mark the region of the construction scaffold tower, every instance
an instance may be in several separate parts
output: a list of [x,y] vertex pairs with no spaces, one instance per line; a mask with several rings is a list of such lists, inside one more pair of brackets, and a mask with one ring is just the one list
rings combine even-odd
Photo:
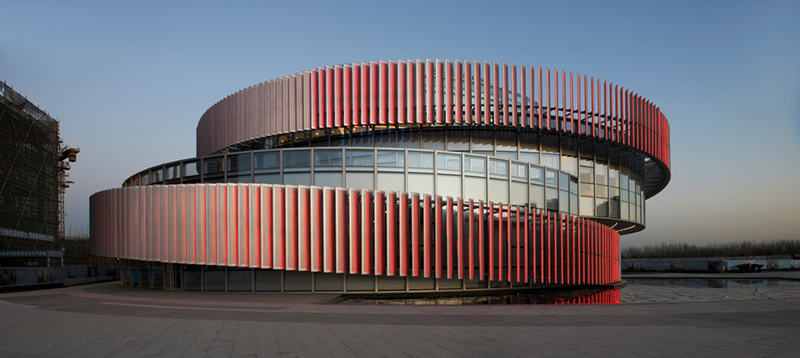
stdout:
[[40,253],[62,251],[65,237],[64,222],[64,193],[69,184],[68,177],[69,163],[76,161],[79,150],[62,144],[59,133],[59,122],[15,91],[4,82],[0,83],[0,266],[50,266],[50,254]]

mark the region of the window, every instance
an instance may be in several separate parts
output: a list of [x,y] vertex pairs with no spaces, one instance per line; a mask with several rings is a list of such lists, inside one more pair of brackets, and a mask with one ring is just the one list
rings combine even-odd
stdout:
[[283,168],[310,168],[310,152],[307,150],[291,150],[283,152]]
[[512,164],[512,173],[511,171],[512,178],[517,179],[527,179],[528,166],[523,164],[513,163]]
[[338,149],[334,150],[326,150],[318,149],[314,151],[314,164],[316,168],[323,168],[328,167],[337,168],[341,168],[343,163],[343,156],[342,151]]
[[265,152],[255,153],[255,169],[280,169],[279,156],[279,152],[275,151],[276,152]]
[[552,168],[557,169],[561,168],[560,167],[559,162],[559,155],[557,154],[551,153],[547,153],[543,152],[541,155],[541,165]]
[[346,167],[374,167],[373,154],[373,150],[346,150]]
[[228,159],[227,168],[228,172],[250,172],[250,153],[245,153],[247,154],[230,155],[226,158]]
[[530,181],[533,183],[543,184],[544,182],[544,172],[543,168],[535,166],[531,166],[529,171],[530,175]]
[[424,152],[408,151],[408,165],[409,169],[433,169],[433,153],[428,152]]
[[205,174],[219,174],[223,172],[223,157],[215,157],[213,158],[207,158],[203,160],[204,171],[202,172]]
[[557,179],[557,174],[559,173],[553,170],[547,169],[546,172],[546,180],[547,186],[553,187],[557,187],[558,186]]
[[401,151],[391,151],[379,150],[377,153],[377,157],[378,167],[395,168],[404,168],[405,164],[405,153]]
[[461,167],[461,156],[459,155],[448,154],[442,153],[438,153],[437,157],[438,165],[437,165],[439,170],[459,171],[460,173]]
[[486,158],[480,157],[469,156],[465,156],[465,172],[469,173],[484,174],[486,173]]
[[490,159],[489,167],[489,171],[490,175],[498,176],[503,177],[508,177],[508,162],[506,161],[494,159]]

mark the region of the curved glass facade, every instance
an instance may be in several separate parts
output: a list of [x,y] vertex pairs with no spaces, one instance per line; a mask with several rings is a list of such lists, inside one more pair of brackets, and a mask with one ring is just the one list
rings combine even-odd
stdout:
[[[379,190],[439,195],[444,197],[465,198],[515,205],[523,205],[585,217],[604,218],[627,227],[636,224],[628,233],[641,230],[646,223],[642,174],[630,167],[642,169],[643,158],[586,140],[579,145],[572,139],[527,132],[460,129],[450,130],[420,128],[373,130],[369,128],[353,134],[330,133],[297,141],[286,138],[262,142],[284,144],[281,148],[256,150],[232,151],[200,158],[188,159],[151,168],[129,178],[123,185],[139,185],[191,183],[254,183],[320,186]],[[334,143],[349,147],[329,147]],[[408,149],[426,147],[430,149]]]

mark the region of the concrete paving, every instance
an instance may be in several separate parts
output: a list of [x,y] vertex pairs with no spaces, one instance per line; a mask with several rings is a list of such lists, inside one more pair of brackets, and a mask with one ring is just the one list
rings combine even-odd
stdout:
[[[56,289],[5,294],[0,295],[0,356],[91,357],[191,356],[308,357],[346,356],[387,357],[478,356],[535,356],[539,357],[622,356],[652,357],[671,356],[796,356],[800,348],[800,290],[776,297],[758,296],[729,300],[693,301],[693,287],[678,288],[668,294],[686,298],[665,303],[635,302],[616,305],[554,306],[409,306],[330,304],[337,295],[169,292],[122,288],[115,282]],[[621,295],[626,302],[626,291],[639,287],[635,284],[624,288]],[[637,294],[646,298],[648,290],[640,290]],[[656,290],[654,296],[666,294]]]

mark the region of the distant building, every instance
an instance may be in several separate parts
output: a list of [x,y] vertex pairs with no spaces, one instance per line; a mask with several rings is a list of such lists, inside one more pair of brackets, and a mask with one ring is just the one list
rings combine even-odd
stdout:
[[[69,168],[69,161],[74,161],[78,149],[62,147],[59,135],[59,122],[15,91],[4,82],[0,82],[0,267],[46,267],[61,266],[63,257],[63,191],[66,187],[66,172]],[[0,286],[13,283],[0,283]]]
[[252,86],[226,97],[207,110],[197,125],[197,157],[158,165],[133,175],[119,188],[98,192],[91,197],[91,235],[94,254],[121,259],[124,283],[135,287],[215,291],[275,291],[354,292],[480,290],[492,288],[521,288],[544,285],[591,285],[615,283],[620,280],[619,235],[639,231],[645,228],[645,200],[661,191],[670,180],[669,124],[659,108],[635,93],[610,83],[562,71],[504,64],[436,60],[375,62],[319,68]]

